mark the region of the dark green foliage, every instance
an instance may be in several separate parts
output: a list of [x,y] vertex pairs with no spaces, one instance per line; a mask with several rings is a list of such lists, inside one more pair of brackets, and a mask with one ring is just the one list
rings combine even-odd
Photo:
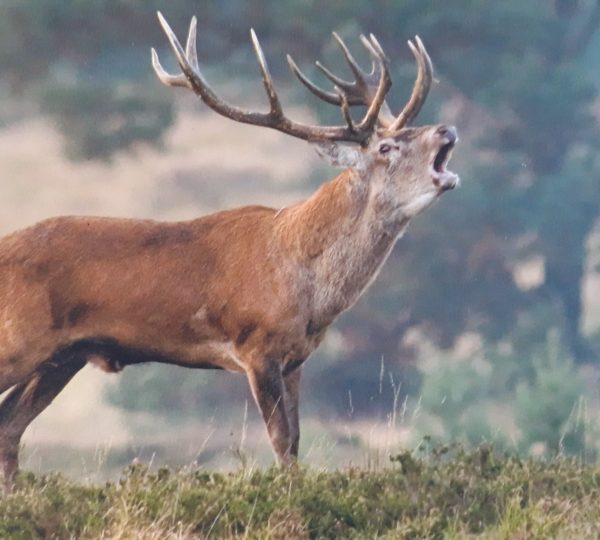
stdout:
[[600,524],[599,504],[600,470],[564,459],[547,462],[520,459],[495,453],[486,445],[468,454],[458,448],[438,448],[419,457],[407,452],[392,456],[392,468],[372,471],[357,469],[333,472],[323,472],[300,468],[287,472],[276,469],[261,470],[245,469],[227,475],[194,470],[175,473],[163,468],[154,473],[139,465],[130,467],[119,482],[98,486],[79,486],[58,476],[39,477],[21,474],[16,492],[0,497],[0,535],[4,538],[87,538],[155,535],[159,537],[178,532],[186,537],[245,538],[451,538],[459,534],[483,535],[505,532],[513,537],[545,538],[570,536],[569,530],[582,539],[587,528],[592,530]]

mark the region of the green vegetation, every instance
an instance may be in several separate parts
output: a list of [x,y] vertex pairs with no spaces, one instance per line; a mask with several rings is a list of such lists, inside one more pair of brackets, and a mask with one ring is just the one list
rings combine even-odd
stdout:
[[278,469],[256,470],[247,466],[234,473],[222,474],[192,469],[178,472],[162,469],[152,472],[140,465],[130,466],[118,482],[92,486],[77,485],[58,475],[38,477],[22,473],[16,491],[0,498],[0,537],[14,539],[55,538],[254,538],[258,539],[345,538],[400,538],[411,539],[497,538],[504,539],[595,538],[600,526],[600,469],[562,458],[547,462],[521,459],[492,452],[486,445],[468,453],[456,448],[440,447],[430,451],[404,452],[392,457],[391,467],[378,470],[349,469],[344,471],[326,472],[302,468],[286,472]]

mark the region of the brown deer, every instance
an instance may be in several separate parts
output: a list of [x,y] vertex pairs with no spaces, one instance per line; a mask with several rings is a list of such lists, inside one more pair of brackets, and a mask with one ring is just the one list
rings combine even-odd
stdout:
[[[374,64],[369,74],[361,70],[342,40],[334,34],[356,79],[348,83],[318,64],[335,86],[335,94],[315,86],[288,56],[290,67],[303,84],[318,97],[341,108],[345,124],[340,126],[315,126],[298,123],[285,117],[257,37],[251,33],[270,106],[269,113],[247,112],[222,101],[207,84],[198,67],[196,52],[196,19],[192,19],[185,51],[160,13],[159,18],[183,73],[167,75],[152,49],[153,67],[163,84],[189,88],[213,110],[236,121],[268,127],[317,144],[320,152],[345,170],[305,200],[280,210],[259,206],[250,206],[219,212],[190,221],[173,223],[92,217],[57,217],[0,239],[0,393],[11,389],[0,405],[0,461],[5,481],[9,485],[18,467],[19,441],[25,429],[88,361],[112,373],[141,362],[160,362],[193,368],[222,369],[245,374],[264,421],[278,461],[290,463],[298,454],[299,434],[298,403],[301,366],[322,340],[326,331],[339,314],[350,307],[372,281],[410,220],[459,183],[456,175],[445,168],[457,138],[454,126],[406,127],[420,111],[432,83],[432,64],[420,39],[408,43],[418,64],[418,74],[409,102],[395,117],[384,100],[391,86],[387,57],[373,35],[360,37]],[[367,108],[359,123],[352,118],[349,109],[358,104]]]

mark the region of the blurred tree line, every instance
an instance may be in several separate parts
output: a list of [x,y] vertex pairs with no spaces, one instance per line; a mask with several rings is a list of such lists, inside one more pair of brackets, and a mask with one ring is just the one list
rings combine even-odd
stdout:
[[[223,63],[241,50],[249,50],[248,27],[255,27],[278,78],[284,77],[284,52],[291,52],[304,68],[317,56],[334,62],[329,32],[336,29],[356,47],[358,32],[375,32],[393,61],[395,87],[390,101],[396,110],[408,96],[415,69],[405,40],[419,33],[431,53],[443,91],[435,90],[419,122],[435,121],[443,114],[457,125],[467,144],[458,150],[463,187],[417,222],[396,248],[371,292],[337,325],[349,345],[343,356],[309,369],[311,399],[343,414],[351,389],[355,411],[387,411],[396,391],[389,388],[374,399],[382,356],[392,380],[404,380],[403,392],[420,392],[422,376],[413,363],[417,351],[403,340],[414,328],[441,349],[450,348],[467,331],[482,336],[486,358],[492,358],[506,391],[525,393],[523,384],[536,385],[534,361],[546,347],[549,331],[556,330],[561,349],[576,364],[597,363],[599,341],[582,333],[582,289],[590,255],[586,247],[600,214],[599,102],[600,76],[600,2],[593,0],[508,0],[500,3],[490,0],[401,0],[344,1],[286,0],[159,1],[155,0],[6,0],[0,3],[0,63],[4,91],[39,104],[43,111],[54,118],[65,137],[65,149],[74,159],[107,158],[142,141],[158,144],[176,116],[171,93],[154,83],[149,66],[149,46],[166,47],[154,14],[160,8],[182,38],[190,15],[199,15],[199,54],[204,65]],[[194,387],[182,374],[172,375],[179,383],[153,390],[157,409],[177,406],[177,402],[210,399],[210,387],[194,398]],[[526,285],[519,278],[519,270],[533,262],[541,275]],[[120,401],[128,407],[142,407],[133,391]],[[144,379],[125,373],[122,384],[129,387]],[[322,118],[330,120],[340,113],[319,107]]]

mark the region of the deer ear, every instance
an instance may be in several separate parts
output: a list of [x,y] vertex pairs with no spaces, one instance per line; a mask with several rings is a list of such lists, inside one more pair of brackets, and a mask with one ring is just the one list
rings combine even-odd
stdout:
[[352,146],[329,142],[324,143],[319,143],[314,145],[316,152],[329,164],[334,167],[343,168],[364,168],[364,162],[363,154],[358,146]]

